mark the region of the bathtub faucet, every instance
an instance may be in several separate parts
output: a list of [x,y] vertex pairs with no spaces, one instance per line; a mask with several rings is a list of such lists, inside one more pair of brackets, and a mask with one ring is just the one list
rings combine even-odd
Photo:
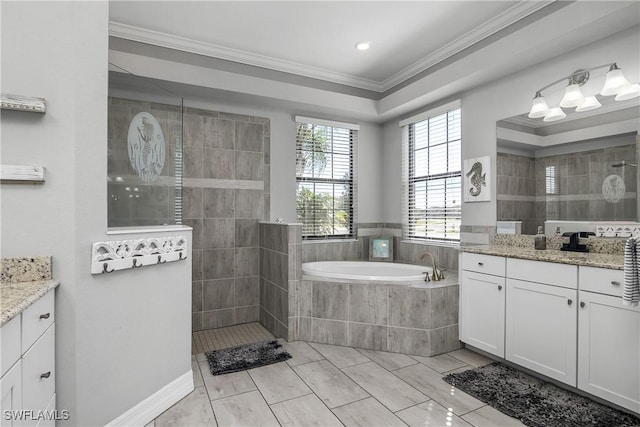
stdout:
[[[428,256],[431,260],[432,264],[432,273],[431,280],[435,281],[439,281],[444,279],[444,273],[440,270],[437,267],[436,262],[434,257],[431,253],[427,252],[420,257],[420,260],[424,260],[423,259]],[[429,281],[429,276],[428,271],[426,275],[425,281]]]

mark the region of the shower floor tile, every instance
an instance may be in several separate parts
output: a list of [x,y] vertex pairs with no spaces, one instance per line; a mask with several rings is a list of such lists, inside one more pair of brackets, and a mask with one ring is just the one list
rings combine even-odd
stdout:
[[258,322],[250,323],[215,329],[196,331],[192,332],[192,354],[197,355],[209,351],[262,341],[275,339],[275,337]]

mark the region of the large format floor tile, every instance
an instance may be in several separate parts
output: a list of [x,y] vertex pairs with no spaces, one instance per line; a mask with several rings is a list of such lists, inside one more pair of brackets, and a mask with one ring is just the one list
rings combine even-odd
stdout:
[[354,366],[343,369],[345,373],[369,393],[390,410],[394,412],[417,404],[430,399],[411,386],[374,362],[367,363]]
[[405,426],[407,425],[403,422],[390,411],[372,397],[336,408],[334,412],[346,427],[357,426],[365,427],[376,426]]
[[484,406],[484,403],[455,388],[442,380],[443,375],[421,364],[417,364],[394,371],[395,374],[414,387],[446,408],[452,408],[451,411],[457,415],[461,415]]
[[452,427],[470,427],[470,425],[447,409],[440,405],[433,400],[396,412],[396,415],[411,427],[439,427],[443,426]]
[[295,341],[287,343],[285,340],[279,340],[282,344],[284,349],[293,357],[285,362],[290,366],[295,366],[299,365],[324,359],[325,358],[307,343],[303,341]]
[[322,402],[315,394],[308,395],[286,401],[272,405],[271,408],[281,425],[286,427],[301,426],[316,426],[321,427],[328,426],[343,426],[336,417]]
[[279,423],[266,403],[258,391],[254,391],[213,401],[212,402],[213,410],[220,426],[279,426]]
[[368,362],[368,358],[354,348],[348,347],[324,344],[311,343],[311,346],[337,367],[342,368]]
[[410,356],[419,362],[441,373],[447,372],[467,366],[467,364],[461,360],[457,358],[451,356],[447,354],[444,354],[436,356],[431,357],[415,356]]
[[296,374],[289,365],[283,362],[279,363],[252,369],[248,371],[249,374],[268,404],[271,404],[313,393]]
[[462,416],[464,420],[476,427],[494,427],[492,426],[510,427],[514,426],[517,427],[525,425],[518,420],[507,415],[488,405],[483,407]]
[[333,408],[362,399],[369,396],[369,394],[328,361],[324,360],[298,366],[293,368],[304,381],[313,391],[329,408]]
[[374,350],[358,349],[361,353],[387,370],[393,370],[416,364],[415,360],[408,356],[400,353],[394,353]]
[[242,371],[238,372],[215,376],[210,373],[207,362],[200,362],[200,366],[204,380],[204,384],[211,400],[214,400],[243,393],[254,390],[256,390],[256,386],[246,371]]
[[478,367],[486,365],[495,361],[478,353],[473,352],[465,348],[448,353],[449,355],[454,357],[474,367]]
[[210,402],[204,387],[198,387],[191,393],[184,398],[155,419],[155,427],[174,426],[217,426]]

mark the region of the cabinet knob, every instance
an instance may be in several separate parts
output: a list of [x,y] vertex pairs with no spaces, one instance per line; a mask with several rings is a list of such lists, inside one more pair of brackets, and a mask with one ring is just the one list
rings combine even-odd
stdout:
[[611,284],[615,286],[620,286],[621,283],[618,281],[611,281]]
[[51,373],[51,371],[48,371],[48,372],[41,374],[40,377],[41,379],[45,379],[50,377]]
[[570,299],[569,298],[567,302],[569,306],[573,304],[571,303],[574,302]]
[[580,307],[583,308],[586,306],[585,302],[580,302]]
[[478,266],[483,266],[484,265],[483,262],[478,262]]
[[498,285],[498,290],[501,291],[502,289],[502,285]]
[[47,314],[42,314],[38,317],[41,319],[48,319],[50,317],[50,313],[45,313]]

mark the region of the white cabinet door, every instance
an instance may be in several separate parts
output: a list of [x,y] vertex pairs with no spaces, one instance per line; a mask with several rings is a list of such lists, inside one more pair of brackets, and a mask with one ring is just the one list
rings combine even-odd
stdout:
[[460,340],[467,344],[500,357],[504,357],[505,297],[505,278],[463,270],[460,285]]
[[581,291],[580,296],[578,344],[579,348],[578,369],[578,388],[636,412],[640,414],[640,307],[622,306],[622,298]]
[[506,359],[520,365],[570,385],[576,386],[577,328],[577,290],[511,279],[507,279],[506,300]]
[[[23,405],[24,409],[36,411],[45,409],[50,401],[55,391],[55,324],[50,327],[23,356],[22,361],[22,373]],[[35,421],[24,425],[36,425]]]
[[[21,361],[17,361],[0,380],[0,425],[9,427],[22,425],[22,421],[19,416],[14,416],[18,411],[23,409],[22,402],[22,398]],[[6,411],[17,411],[7,413]]]

